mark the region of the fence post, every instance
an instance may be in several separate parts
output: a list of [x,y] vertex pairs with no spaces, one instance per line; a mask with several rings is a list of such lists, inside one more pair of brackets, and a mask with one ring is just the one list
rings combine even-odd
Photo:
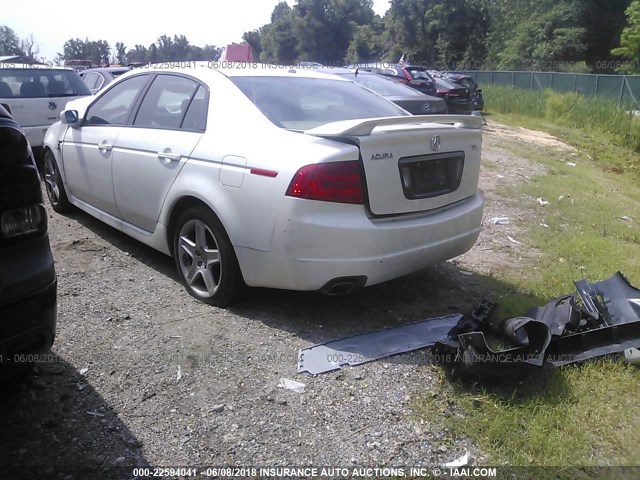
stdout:
[[573,90],[574,94],[576,92],[577,82],[577,74],[574,73]]
[[626,75],[623,75],[622,78],[620,91],[619,100],[619,107],[621,106],[623,98],[624,92],[624,88],[626,84]]
[[530,73],[530,90],[533,90],[534,83],[534,79],[535,73],[536,72],[532,71]]
[[597,98],[598,94],[599,81],[600,75],[596,75],[596,82],[595,87],[594,98]]
[[515,71],[512,72],[512,77],[511,86],[514,87],[515,85]]
[[490,75],[491,81],[491,85],[494,85],[494,71],[491,71],[491,77]]

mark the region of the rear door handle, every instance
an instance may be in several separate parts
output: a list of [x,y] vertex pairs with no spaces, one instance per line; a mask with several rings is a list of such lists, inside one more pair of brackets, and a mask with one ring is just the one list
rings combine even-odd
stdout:
[[113,148],[113,144],[110,144],[105,141],[103,141],[97,146],[99,151],[105,151],[103,152],[111,151]]
[[179,154],[174,154],[173,152],[172,154],[170,149],[166,149],[162,151],[159,151],[157,155],[159,159],[163,160],[172,161],[178,161],[183,157]]

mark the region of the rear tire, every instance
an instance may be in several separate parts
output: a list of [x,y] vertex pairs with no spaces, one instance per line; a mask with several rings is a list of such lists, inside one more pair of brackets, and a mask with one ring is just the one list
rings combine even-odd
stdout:
[[44,177],[46,191],[52,208],[58,213],[69,213],[73,208],[67,197],[56,160],[53,154],[50,150],[46,150],[43,161]]
[[189,294],[205,303],[221,307],[229,306],[240,298],[245,286],[234,249],[220,221],[210,210],[203,206],[190,207],[180,214],[175,225],[173,243],[174,258],[180,279]]

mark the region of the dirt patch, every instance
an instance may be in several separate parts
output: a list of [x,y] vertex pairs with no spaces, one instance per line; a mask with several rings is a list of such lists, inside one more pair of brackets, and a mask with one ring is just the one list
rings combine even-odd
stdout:
[[[520,186],[545,170],[510,153],[501,145],[519,140],[521,131],[491,123],[484,138],[481,186],[486,194],[484,229],[476,248],[461,257],[415,275],[339,297],[259,289],[252,291],[246,301],[228,311],[204,305],[189,297],[176,278],[173,261],[80,212],[65,218],[50,211],[50,235],[59,277],[59,325],[54,350],[57,359],[39,364],[34,376],[3,391],[1,415],[3,428],[0,464],[20,466],[21,478],[37,477],[35,465],[60,478],[90,478],[74,469],[79,466],[101,470],[100,477],[129,478],[116,469],[139,465],[172,466],[325,465],[436,465],[451,460],[470,448],[477,463],[483,458],[464,438],[454,439],[428,422],[413,420],[412,398],[436,387],[436,373],[426,350],[314,377],[295,373],[298,349],[346,336],[467,309],[490,291],[509,291],[511,285],[499,285],[486,274],[516,265],[520,259],[535,254],[525,238],[526,227],[536,219],[531,206],[536,199],[500,197],[497,192],[502,185]],[[307,384],[302,395],[276,387],[283,376]],[[526,137],[546,142],[550,148],[562,148],[540,133]],[[494,225],[494,217],[509,217],[509,225]]]
[[513,127],[504,125],[490,120],[485,128],[487,134],[514,141],[515,143],[528,144],[537,148],[550,148],[561,151],[572,152],[577,152],[576,148],[561,141],[552,135],[541,131],[532,130],[522,127]]

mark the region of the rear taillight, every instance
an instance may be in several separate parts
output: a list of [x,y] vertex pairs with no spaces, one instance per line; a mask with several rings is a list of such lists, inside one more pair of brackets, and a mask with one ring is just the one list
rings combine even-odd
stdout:
[[412,81],[413,79],[409,72],[407,70],[403,69],[402,71],[403,71],[405,77],[408,81]]
[[30,205],[30,206],[13,209],[2,213],[0,217],[0,237],[7,239],[14,239],[32,234],[46,231],[46,213],[42,205]]
[[307,199],[342,203],[357,204],[363,204],[363,186],[361,170],[359,161],[324,163],[308,165],[299,169],[293,178],[286,193],[287,196]]

